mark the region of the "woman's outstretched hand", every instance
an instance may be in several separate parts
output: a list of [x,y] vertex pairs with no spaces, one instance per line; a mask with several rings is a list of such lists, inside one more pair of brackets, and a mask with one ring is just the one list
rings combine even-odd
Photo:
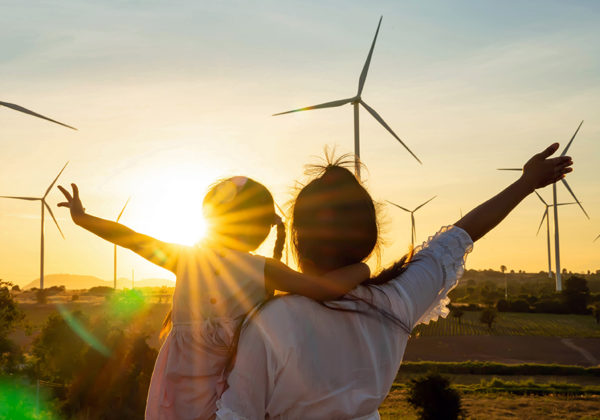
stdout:
[[478,240],[502,221],[514,208],[520,202],[537,188],[541,188],[558,181],[571,171],[572,160],[569,156],[550,158],[559,147],[559,143],[554,143],[543,151],[533,156],[524,166],[522,176],[515,182],[498,194],[469,212],[454,225],[466,231],[474,241]]
[[58,203],[57,207],[66,207],[70,209],[70,213],[73,220],[76,224],[85,214],[85,210],[79,197],[79,193],[78,188],[76,184],[72,183],[71,186],[73,191],[73,195],[63,187],[59,185],[58,188],[63,194],[67,201]]
[[559,143],[554,143],[543,151],[533,156],[524,166],[521,181],[531,189],[531,191],[548,185],[556,182],[565,177],[565,175],[573,170],[572,166],[573,162],[570,156],[550,158],[556,151],[559,147]]

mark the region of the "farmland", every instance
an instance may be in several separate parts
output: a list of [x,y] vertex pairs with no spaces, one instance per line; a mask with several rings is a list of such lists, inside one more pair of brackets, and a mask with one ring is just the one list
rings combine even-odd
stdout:
[[414,337],[425,336],[476,336],[483,335],[506,336],[538,336],[561,337],[600,338],[600,327],[591,316],[581,315],[565,315],[530,313],[498,313],[496,320],[492,329],[479,321],[480,311],[465,311],[461,321],[451,316],[426,325],[418,325],[413,332]]

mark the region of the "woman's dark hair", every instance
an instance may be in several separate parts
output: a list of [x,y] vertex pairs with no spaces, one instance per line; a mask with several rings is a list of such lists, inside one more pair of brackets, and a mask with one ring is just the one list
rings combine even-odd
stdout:
[[300,190],[293,205],[291,225],[291,241],[300,266],[309,263],[322,271],[329,271],[362,261],[369,257],[377,245],[379,233],[376,208],[370,195],[353,174],[341,164],[345,156],[321,168],[313,167],[312,171],[319,170],[320,174]]
[[[302,269],[309,264],[322,271],[329,271],[363,261],[371,255],[379,243],[379,227],[377,219],[377,206],[368,192],[350,170],[344,167],[355,161],[346,155],[334,161],[326,152],[328,162],[326,166],[311,166],[308,171],[314,178],[299,191],[292,210],[291,239],[295,254]],[[391,322],[409,334],[411,329],[394,315],[374,304],[372,299],[359,298],[350,294],[339,299],[358,303],[359,309],[347,309],[328,302],[320,302],[324,306],[333,310],[351,312],[380,317]],[[379,285],[396,278],[405,271],[412,259],[413,249],[409,253],[362,284]],[[237,329],[229,354],[226,371],[233,368],[239,337],[245,326],[271,301],[282,296],[277,296],[260,303]]]
[[[267,188],[251,178],[236,176],[218,182],[210,187],[203,201],[203,211],[213,238],[227,246],[252,250],[256,249],[265,240],[273,224],[278,229],[272,257],[280,261],[285,243],[285,225],[280,216],[275,213],[273,197]],[[160,340],[166,337],[172,326],[172,309],[165,317],[159,336]]]

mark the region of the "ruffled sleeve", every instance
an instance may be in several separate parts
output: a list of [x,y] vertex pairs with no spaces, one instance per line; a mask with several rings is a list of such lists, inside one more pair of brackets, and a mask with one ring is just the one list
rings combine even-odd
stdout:
[[436,321],[440,317],[445,318],[449,313],[448,305],[450,301],[448,294],[458,283],[464,272],[465,263],[467,254],[472,252],[473,242],[467,232],[460,228],[453,226],[444,227],[415,250],[415,260],[421,260],[425,262],[430,262],[439,266],[441,277],[441,285],[433,300],[419,318],[414,325],[421,324],[427,324],[431,321]]

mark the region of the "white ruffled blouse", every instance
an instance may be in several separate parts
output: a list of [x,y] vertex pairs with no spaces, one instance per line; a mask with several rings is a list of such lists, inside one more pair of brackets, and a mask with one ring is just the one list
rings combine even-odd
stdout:
[[443,228],[416,250],[413,261],[399,277],[382,285],[359,286],[348,296],[366,300],[402,322],[400,327],[358,301],[344,300],[333,303],[339,307],[363,312],[331,310],[316,302],[301,296],[287,296],[273,301],[251,319],[241,337],[235,366],[228,379],[228,388],[217,403],[217,419],[379,419],[377,410],[389,392],[401,363],[410,332],[415,325],[448,316],[448,292],[455,287],[464,270],[466,254],[472,250],[473,242],[465,230],[451,226]]

